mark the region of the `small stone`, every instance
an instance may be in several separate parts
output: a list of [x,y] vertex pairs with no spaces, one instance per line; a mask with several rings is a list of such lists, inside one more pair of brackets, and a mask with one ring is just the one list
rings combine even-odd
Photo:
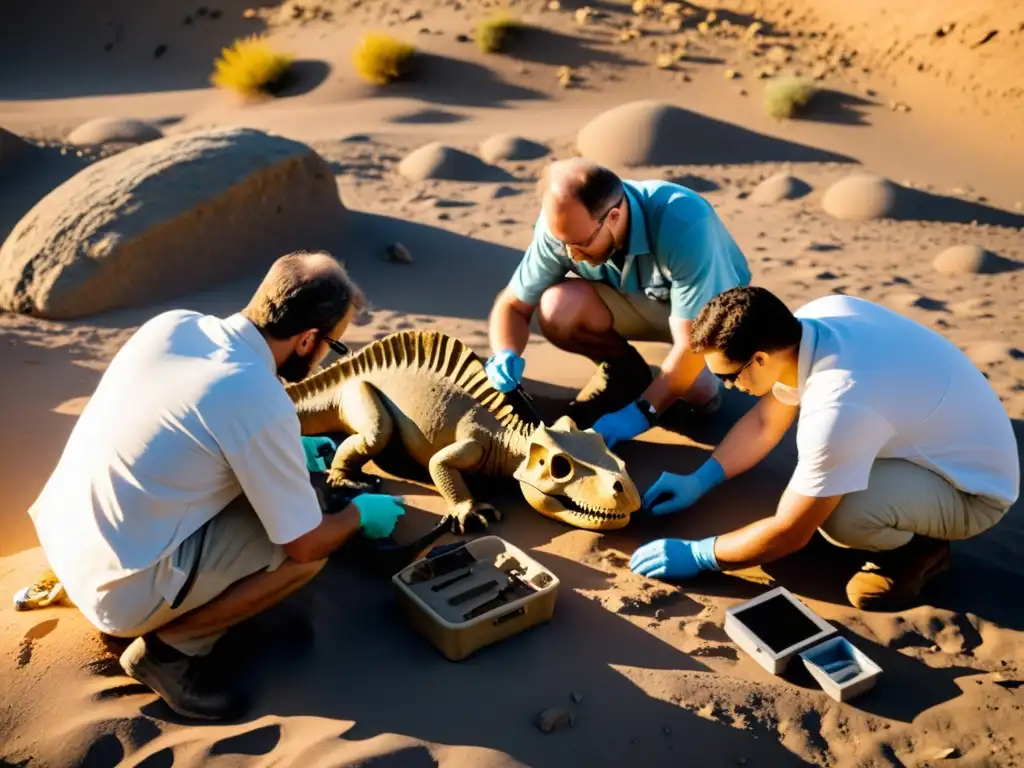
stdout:
[[560,10],[561,6],[559,0],[550,0],[547,4],[548,10],[556,11]]
[[668,618],[666,611],[663,609],[659,609],[655,611],[654,618],[659,621],[662,621]]
[[571,727],[573,723],[573,717],[571,713],[564,709],[558,708],[551,708],[543,711],[539,713],[536,719],[536,725],[538,729],[545,733],[550,733],[557,729],[567,727]]
[[467,43],[471,41],[470,37],[466,34],[460,33],[455,36],[456,42]]
[[250,19],[254,19],[257,15],[256,9],[248,8],[243,11],[243,18]]
[[655,65],[661,69],[667,69],[673,66],[676,61],[675,55],[671,53],[660,53],[656,58]]
[[740,77],[740,74],[735,70],[731,69],[727,69],[724,73],[725,79],[735,79]]
[[892,111],[899,112],[910,112],[911,108],[906,103],[898,101],[890,102],[890,107]]
[[405,12],[402,14],[401,19],[406,22],[417,20],[422,18],[422,13],[418,10],[414,9]]
[[588,20],[593,14],[592,10],[589,6],[585,6],[575,11],[575,21],[580,24],[586,24]]
[[413,263],[413,259],[411,253],[406,246],[400,243],[394,243],[386,248],[385,252],[388,260],[396,263],[409,264]]

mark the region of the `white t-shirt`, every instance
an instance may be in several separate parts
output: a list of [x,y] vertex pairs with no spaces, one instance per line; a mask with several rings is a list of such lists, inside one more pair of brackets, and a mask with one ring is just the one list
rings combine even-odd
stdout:
[[839,495],[864,490],[875,458],[903,458],[935,472],[964,492],[983,496],[1007,508],[1018,498],[1020,481],[1017,446],[1008,414],[987,380],[967,356],[945,337],[893,311],[863,299],[836,295],[814,300],[795,312],[804,329],[799,351],[800,412],[797,427],[798,464],[788,486],[795,492],[812,497]]
[[[286,544],[316,527],[323,516],[305,464],[297,413],[278,378],[272,353],[258,330],[239,313],[225,319],[189,311],[170,311],[145,323],[115,356],[79,418],[54,471],[29,511],[48,562],[77,606],[98,628],[117,630],[149,615],[161,595],[151,596],[133,576],[165,559],[192,533],[244,491],[273,543]],[[177,594],[187,574],[163,562],[156,583],[149,573],[149,592],[155,588],[170,602]]]

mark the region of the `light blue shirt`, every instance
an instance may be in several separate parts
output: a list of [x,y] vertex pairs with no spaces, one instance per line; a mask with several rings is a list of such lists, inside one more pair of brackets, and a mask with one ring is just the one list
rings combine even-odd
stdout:
[[523,302],[535,307],[546,289],[559,282],[571,271],[585,279],[607,284],[623,293],[643,292],[652,300],[671,301],[671,316],[692,321],[706,302],[725,290],[749,284],[751,275],[746,259],[711,205],[699,194],[673,182],[653,180],[649,181],[624,181],[631,221],[628,248],[622,271],[611,261],[599,266],[574,262],[566,253],[564,245],[549,232],[543,212],[537,218],[533,239],[509,284],[511,291]]

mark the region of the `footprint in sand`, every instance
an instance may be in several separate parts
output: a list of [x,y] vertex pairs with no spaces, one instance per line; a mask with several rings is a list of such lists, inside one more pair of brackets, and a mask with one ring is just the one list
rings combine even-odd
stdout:
[[19,651],[18,662],[18,667],[26,666],[31,660],[35,642],[50,633],[57,625],[59,619],[49,619],[38,624],[29,629],[23,637]]

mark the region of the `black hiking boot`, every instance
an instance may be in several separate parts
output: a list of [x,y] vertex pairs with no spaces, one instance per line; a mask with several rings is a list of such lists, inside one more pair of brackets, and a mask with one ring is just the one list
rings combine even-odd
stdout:
[[240,700],[230,692],[216,685],[208,657],[192,657],[182,653],[163,642],[152,633],[135,639],[121,655],[120,664],[128,675],[153,690],[174,711],[185,718],[211,720],[229,719],[241,713],[242,705]]
[[619,410],[642,395],[653,380],[651,369],[637,350],[631,345],[627,345],[627,351],[621,356],[600,361],[595,372],[587,384],[568,405],[566,413],[576,424],[579,429],[588,429],[603,415]]

